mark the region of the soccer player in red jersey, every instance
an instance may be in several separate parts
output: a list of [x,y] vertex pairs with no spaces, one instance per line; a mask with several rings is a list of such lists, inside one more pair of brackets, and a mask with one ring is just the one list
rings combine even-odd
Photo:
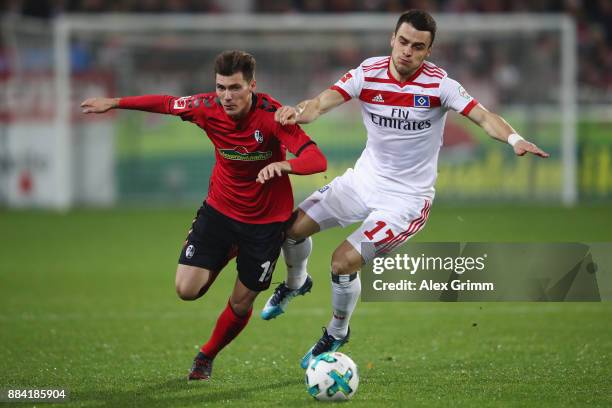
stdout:
[[[218,319],[210,338],[201,348],[195,359],[189,375],[189,380],[208,380],[211,376],[213,360],[219,351],[233,340],[246,325],[251,315],[253,302],[259,293],[269,287],[294,204],[288,173],[306,175],[326,170],[326,159],[318,148],[298,125],[280,125],[274,118],[275,112],[281,105],[267,94],[255,93],[256,83],[254,78],[255,60],[251,55],[241,51],[224,51],[215,60],[216,92],[182,97],[151,95],[116,98],[89,98],[81,104],[84,113],[103,113],[113,109],[128,109],[175,115],[195,124],[204,130],[214,145],[216,161],[209,184],[208,196],[198,211],[182,249],[176,273],[176,291],[182,300],[194,300],[204,295],[222,269],[232,257],[237,256],[238,277],[228,302]],[[295,159],[285,160],[285,149],[296,155]]]

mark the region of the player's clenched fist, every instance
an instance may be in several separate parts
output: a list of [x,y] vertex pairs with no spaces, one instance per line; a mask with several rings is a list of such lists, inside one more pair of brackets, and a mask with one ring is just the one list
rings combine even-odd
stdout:
[[119,103],[119,98],[89,98],[84,101],[80,104],[83,113],[104,113],[111,109],[118,107]]
[[276,176],[280,177],[284,173],[290,173],[292,169],[290,164],[286,161],[281,161],[283,162],[278,162],[272,163],[261,169],[259,173],[256,181],[262,184]]
[[297,111],[294,107],[290,106],[283,106],[275,112],[275,120],[282,125],[291,125],[296,124],[298,115]]

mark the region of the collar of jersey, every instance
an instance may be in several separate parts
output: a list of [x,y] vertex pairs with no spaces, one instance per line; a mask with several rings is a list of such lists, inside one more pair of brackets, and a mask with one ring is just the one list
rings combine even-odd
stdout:
[[387,68],[387,74],[390,80],[397,85],[401,87],[403,87],[409,84],[415,80],[421,73],[424,68],[424,62],[420,65],[418,69],[405,81],[403,82],[398,81],[392,74],[391,70],[390,69],[390,65],[392,64],[392,60],[390,58],[389,63],[389,64]]

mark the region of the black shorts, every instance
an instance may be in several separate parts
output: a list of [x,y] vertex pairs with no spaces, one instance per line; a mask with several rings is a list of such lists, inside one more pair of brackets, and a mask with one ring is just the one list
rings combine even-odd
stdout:
[[201,267],[213,271],[220,271],[237,252],[237,268],[240,281],[248,288],[254,291],[262,291],[269,288],[272,276],[285,236],[286,222],[279,222],[264,224],[254,224],[244,223],[233,219],[219,212],[204,202],[198,211],[179,257],[179,264]]

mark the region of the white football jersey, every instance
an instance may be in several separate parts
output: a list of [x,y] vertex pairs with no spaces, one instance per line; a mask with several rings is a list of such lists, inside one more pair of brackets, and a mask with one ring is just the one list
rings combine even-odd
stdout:
[[386,193],[395,196],[418,196],[432,199],[435,193],[434,186],[437,175],[437,164],[447,112],[450,108],[466,116],[478,102],[468,94],[458,82],[448,77],[444,70],[427,61],[405,82],[401,83],[392,76],[389,69],[390,57],[375,57],[367,59],[358,67],[345,74],[331,89],[338,91],[347,100],[355,98],[361,102],[363,121],[367,131],[367,144],[355,166],[355,171],[364,184],[364,188],[379,195],[383,200]]

